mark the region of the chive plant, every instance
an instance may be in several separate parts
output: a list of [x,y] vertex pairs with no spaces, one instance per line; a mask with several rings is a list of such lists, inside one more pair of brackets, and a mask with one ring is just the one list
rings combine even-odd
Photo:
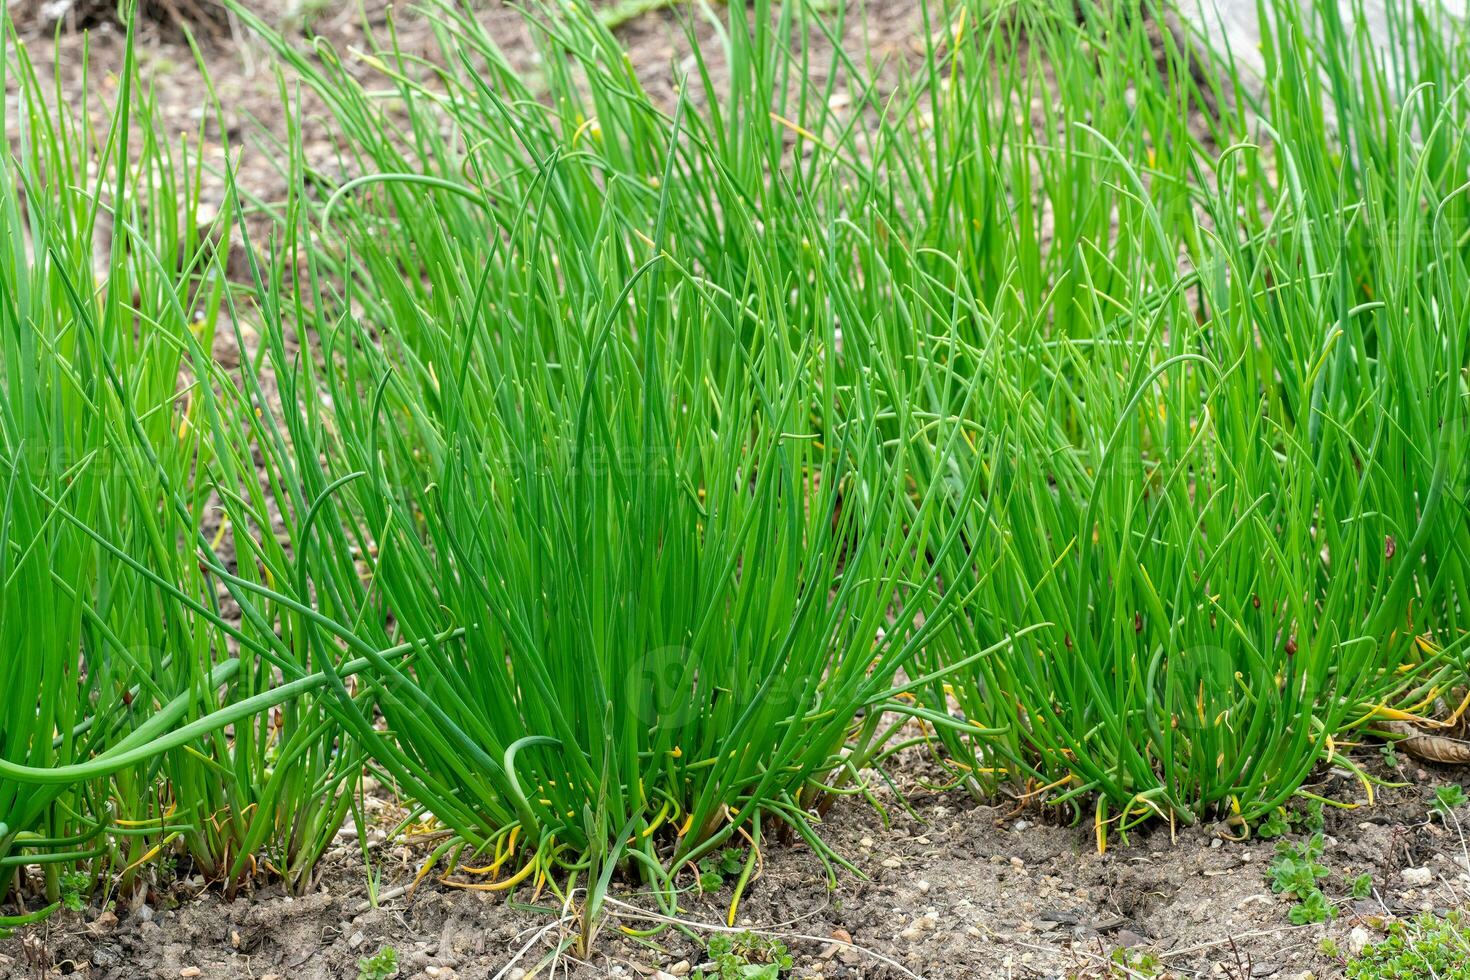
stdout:
[[[4,167],[4,397],[5,540],[0,555],[4,570],[6,696],[4,743],[6,760],[42,768],[74,763],[118,739],[132,713],[170,695],[160,685],[166,647],[170,664],[192,663],[194,637],[177,629],[152,589],[108,563],[84,529],[106,526],[121,548],[167,563],[178,528],[170,512],[153,519],[161,479],[187,468],[191,440],[176,431],[175,395],[180,352],[166,332],[180,325],[173,319],[157,331],[136,331],[124,298],[135,289],[155,295],[169,283],[148,261],[131,261],[123,247],[110,252],[105,273],[94,269],[100,245],[104,192],[101,181],[85,191],[92,136],[72,117],[49,113],[23,50],[17,48],[14,68],[20,84],[20,148]],[[58,865],[77,860],[107,861],[106,829],[127,830],[117,855],[124,866],[175,826],[158,801],[148,765],[118,771],[114,788],[100,783],[55,784],[42,789],[6,779],[1,836],[7,869],[42,862],[49,898],[56,899]],[[108,172],[128,154],[121,125],[96,149]],[[156,446],[157,469],[140,465],[136,435]],[[132,88],[123,89],[118,119],[129,119]],[[105,292],[94,287],[99,275],[122,288]],[[75,521],[57,515],[62,506]]]
[[[364,173],[327,193],[319,231],[365,320],[330,350],[358,389],[381,384],[377,405],[357,428],[409,443],[389,454],[355,451],[358,468],[387,484],[358,502],[365,515],[388,488],[422,483],[450,500],[444,422],[476,413],[462,386],[481,375],[505,402],[500,423],[526,460],[495,486],[572,505],[580,455],[546,447],[546,418],[625,404],[631,395],[598,375],[618,335],[642,373],[624,383],[694,414],[698,402],[649,367],[668,357],[685,388],[726,392],[731,364],[751,365],[753,339],[831,337],[810,366],[820,432],[870,416],[894,465],[908,472],[914,506],[963,543],[929,556],[966,603],[924,647],[935,678],[925,710],[939,718],[953,696],[984,737],[939,727],[982,788],[1018,776],[1059,805],[1094,799],[1099,837],[1152,815],[1186,823],[1222,811],[1249,821],[1296,791],[1324,759],[1350,766],[1335,741],[1390,705],[1429,701],[1447,678],[1440,652],[1461,645],[1465,564],[1463,206],[1463,27],[1401,18],[1386,55],[1325,11],[1272,10],[1265,91],[1253,97],[1220,59],[1188,38],[1158,37],[1136,13],[1032,4],[1000,16],[960,4],[896,83],[838,46],[815,83],[805,31],[843,32],[796,7],[758,7],[720,34],[723,89],[697,45],[687,85],[705,104],[655,105],[586,12],[541,13],[547,93],[527,88],[470,18],[443,10],[444,69],[426,79],[389,45],[364,59],[390,89],[391,110],[352,81],[331,51],[317,64],[281,46],[344,125],[344,166]],[[543,548],[578,525],[514,494],[503,499],[505,529],[537,527]],[[728,303],[727,332],[679,326],[689,284]],[[500,569],[457,530],[428,550]],[[634,276],[623,331],[605,314],[607,292]],[[381,348],[395,375],[356,367],[359,352]],[[443,533],[428,501],[413,499],[426,540]],[[380,420],[417,376],[422,394],[398,409],[398,426]],[[483,580],[488,594],[526,575],[505,569]],[[1035,624],[1050,624],[1025,645],[1002,641]],[[414,460],[413,478],[383,470],[393,458]],[[521,643],[546,649],[547,637],[524,626]]]
[[[926,682],[901,672],[958,605],[934,563],[961,539],[930,534],[947,487],[913,485],[907,455],[922,419],[873,396],[914,382],[872,339],[862,290],[883,287],[843,277],[852,239],[801,203],[802,174],[777,170],[799,126],[766,118],[775,78],[795,82],[800,63],[779,53],[794,36],[792,9],[781,14],[781,43],[764,32],[775,11],[760,4],[751,33],[737,26],[726,51],[743,87],[724,104],[732,117],[652,103],[591,10],[570,7],[542,22],[550,95],[535,100],[472,18],[438,7],[444,68],[427,81],[391,44],[364,57],[376,77],[363,83],[326,47],[307,58],[254,22],[341,122],[343,165],[362,174],[318,193],[295,158],[296,196],[282,228],[295,308],[265,299],[266,322],[316,338],[317,357],[277,361],[304,399],[292,439],[302,455],[327,461],[333,493],[321,508],[323,527],[346,526],[371,559],[357,624],[374,642],[416,645],[411,667],[370,672],[387,734],[365,714],[352,726],[386,774],[454,833],[436,854],[466,887],[587,886],[590,915],[618,868],[645,879],[666,902],[693,880],[700,858],[733,841],[761,845],[774,829],[806,839],[829,866],[841,860],[820,841],[813,814],[832,794],[863,793],[896,711],[965,726],[900,696]],[[825,200],[841,190],[824,176],[811,185]]]
[[18,145],[0,165],[0,466],[5,518],[0,535],[0,657],[6,682],[0,724],[0,866],[23,897],[25,868],[40,866],[46,898],[55,903],[62,871],[75,869],[127,894],[159,878],[158,864],[186,869],[234,889],[268,864],[300,889],[345,815],[359,768],[359,750],[338,738],[338,721],[308,697],[322,683],[282,685],[311,675],[297,616],[285,606],[297,579],[290,539],[300,487],[283,441],[270,432],[262,387],[248,356],[232,379],[210,354],[227,316],[223,248],[198,220],[203,171],[187,140],[174,148],[158,139],[154,106],[134,80],[131,39],[109,128],[100,133],[36,76],[23,48],[8,32],[4,61],[16,84]]
[[[951,658],[1020,621],[1055,624],[954,680],[951,690],[969,717],[1008,734],[979,742],[965,765],[978,776],[1018,775],[1050,802],[1092,809],[1099,840],[1152,816],[1185,823],[1220,814],[1248,821],[1282,804],[1327,760],[1357,772],[1340,743],[1388,705],[1429,702],[1453,678],[1438,653],[1464,646],[1466,603],[1466,316],[1464,25],[1396,21],[1395,51],[1418,56],[1393,67],[1414,84],[1397,88],[1363,35],[1348,34],[1325,6],[1302,13],[1279,7],[1256,122],[1244,107],[1214,117],[1204,140],[1192,139],[1184,122],[1222,101],[1196,105],[1188,50],[1170,51],[1161,72],[1151,43],[1108,17],[1028,34],[1054,75],[1030,84],[1060,92],[1057,125],[1031,146],[1000,145],[982,165],[1041,174],[1042,200],[1059,216],[1029,304],[972,296],[961,267],[943,281],[942,298],[970,306],[973,330],[938,347],[960,376],[983,374],[993,398],[945,423],[973,428],[972,453],[934,457],[935,472],[981,470],[981,494],[955,497],[970,550],[949,574],[975,583],[974,604],[936,657]],[[1091,184],[1106,198],[1099,224],[1067,227],[1059,217],[1078,209],[1051,194]],[[1012,272],[1027,281],[1024,254]]]

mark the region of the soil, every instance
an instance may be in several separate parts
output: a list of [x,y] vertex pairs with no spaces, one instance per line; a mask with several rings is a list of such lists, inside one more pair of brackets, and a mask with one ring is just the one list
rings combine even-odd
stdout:
[[[1341,907],[1336,922],[1293,927],[1286,900],[1271,893],[1265,874],[1276,850],[1273,841],[1232,841],[1230,827],[1144,827],[1099,855],[1091,826],[1061,826],[1035,805],[977,803],[958,792],[935,792],[932,763],[910,755],[878,797],[888,816],[852,800],[835,805],[821,829],[823,839],[857,868],[830,881],[822,861],[805,845],[769,846],[737,912],[736,928],[786,943],[798,977],[1071,978],[1146,975],[1229,978],[1339,976],[1340,962],[1321,953],[1325,936],[1347,950],[1377,938],[1386,917],[1462,905],[1470,893],[1470,853],[1459,827],[1470,811],[1431,818],[1427,804],[1437,784],[1468,780],[1464,771],[1413,765],[1387,772],[1371,748],[1361,762],[1403,786],[1378,788],[1374,806],[1326,810],[1326,891]],[[198,879],[180,881],[168,906],[63,912],[0,943],[0,977],[82,976],[120,980],[186,977],[302,980],[358,976],[358,959],[393,946],[404,978],[682,976],[698,970],[706,958],[703,942],[723,928],[731,893],[682,897],[682,927],[642,940],[621,930],[652,926],[649,899],[620,884],[599,935],[584,958],[574,955],[577,922],[554,897],[453,890],[431,877],[406,895],[427,849],[368,833],[381,902],[371,904],[355,829],[347,828],[325,860],[316,890],[293,899],[271,884],[230,901]],[[204,125],[207,162],[222,165],[224,135],[234,144],[282,127],[278,83],[263,52],[235,25],[202,39],[213,83],[225,107],[227,135]],[[41,79],[58,75],[62,98],[103,106],[123,60],[124,34],[105,20],[89,32],[30,38],[30,53]],[[171,26],[143,30],[137,59],[169,131],[197,133],[205,116],[194,56]],[[674,14],[643,13],[619,31],[652,92],[672,92],[673,64],[687,45]],[[308,0],[270,0],[257,6],[271,23],[291,24],[316,7],[312,28],[343,52],[362,42],[363,25],[385,24],[390,7],[376,0],[342,13]],[[883,0],[869,5],[868,39],[879,58],[913,51],[920,18],[913,0]],[[533,70],[535,59],[518,13],[492,2],[480,11],[515,62]],[[240,184],[266,200],[285,189],[268,150],[256,149],[240,162]],[[406,13],[395,15],[401,44],[410,53],[428,54],[433,44],[428,25]],[[1364,792],[1346,773],[1333,771],[1313,791],[1355,805]],[[1347,899],[1347,880],[1365,871],[1373,875],[1373,898]],[[308,157],[330,158],[325,131],[313,123],[306,131]],[[1119,949],[1132,949],[1136,972],[1111,966]],[[392,800],[380,799],[382,825],[391,826]],[[83,46],[90,52],[90,82],[83,86]]]
[[[854,801],[835,806],[821,829],[823,840],[857,867],[830,880],[809,846],[770,844],[737,910],[736,929],[784,942],[794,959],[794,978],[1095,978],[1132,976],[1332,978],[1342,975],[1341,958],[1323,955],[1324,938],[1346,952],[1378,939],[1389,918],[1462,906],[1470,895],[1470,854],[1459,824],[1470,820],[1470,809],[1430,816],[1434,788],[1466,774],[1404,762],[1395,771],[1375,762],[1377,775],[1403,784],[1378,788],[1374,806],[1325,809],[1324,891],[1340,908],[1335,922],[1294,927],[1287,918],[1290,901],[1271,892],[1266,876],[1277,842],[1231,839],[1230,827],[1145,828],[1099,855],[1091,826],[1058,826],[1037,806],[976,804],[958,792],[934,792],[931,763],[916,759],[877,795],[891,819]],[[0,977],[84,976],[107,980],[198,976],[226,980],[318,980],[357,976],[357,961],[391,945],[405,978],[678,977],[700,969],[707,957],[702,943],[725,926],[731,887],[701,897],[690,880],[679,906],[687,935],[673,929],[651,939],[634,939],[620,930],[655,924],[654,904],[630,883],[618,884],[588,956],[575,955],[578,921],[551,892],[504,894],[451,889],[430,877],[406,896],[428,848],[390,841],[368,831],[381,902],[372,908],[355,830],[346,828],[325,860],[317,889],[296,899],[269,885],[230,901],[198,880],[180,882],[167,907],[64,912],[0,945]],[[1330,772],[1312,790],[1340,802],[1359,803],[1362,787],[1344,773]],[[1372,898],[1351,900],[1347,882],[1366,871],[1373,876]],[[1115,955],[1134,956],[1140,972],[1109,971]],[[382,801],[379,824],[396,821],[396,806]]]
[[[263,201],[281,200],[287,189],[275,141],[285,133],[282,93],[299,99],[305,159],[323,167],[338,159],[336,147],[310,93],[278,80],[269,52],[233,14],[225,27],[201,33],[198,56],[170,21],[140,26],[135,49],[139,75],[156,99],[161,132],[184,139],[204,157],[204,207],[217,206],[224,196],[225,144],[240,156],[232,161],[242,193]],[[350,55],[369,47],[368,34],[381,37],[391,22],[405,59],[438,60],[438,48],[430,22],[410,5],[384,0],[359,0],[341,5],[312,0],[246,0],[248,6],[285,35],[332,46],[351,71],[372,71]],[[126,33],[115,20],[105,19],[82,30],[53,32],[34,16],[18,20],[31,62],[48,95],[57,79],[61,98],[77,106],[85,101],[100,132],[105,132],[126,48]],[[651,10],[621,23],[616,32],[650,97],[672,108],[676,100],[676,79],[693,71],[686,32],[691,30],[705,53],[716,52],[715,29],[706,18],[693,15],[685,0],[668,0],[669,7]],[[873,64],[882,66],[880,84],[923,56],[923,17],[916,0],[869,0],[862,14],[847,17],[845,37],[864,41]],[[478,0],[476,13],[513,66],[534,78],[541,57],[522,12],[503,0]],[[201,57],[220,107],[220,120],[208,108],[199,65]],[[811,73],[817,77],[827,70],[819,54],[828,47],[824,38],[814,35]],[[719,86],[726,74],[720,59],[712,54],[709,67],[712,83]],[[11,117],[9,139],[18,138],[17,121]],[[691,84],[690,98],[697,103],[703,94]],[[13,75],[7,80],[12,98],[16,87]],[[614,0],[593,0],[598,6],[610,6]]]

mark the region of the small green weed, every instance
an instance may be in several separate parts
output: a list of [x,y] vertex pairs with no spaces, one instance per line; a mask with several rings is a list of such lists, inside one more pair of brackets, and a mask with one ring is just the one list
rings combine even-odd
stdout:
[[[1321,860],[1325,844],[1324,834],[1320,830],[1299,844],[1284,840],[1276,842],[1276,855],[1267,869],[1266,876],[1273,892],[1295,900],[1288,911],[1288,918],[1293,924],[1300,925],[1326,922],[1337,917],[1337,908],[1324,891],[1322,885],[1334,872]],[[1341,874],[1344,897],[1360,901],[1373,895],[1374,878],[1371,872],[1363,872],[1352,877]],[[1308,811],[1307,819],[1320,825],[1321,818],[1320,810]]]
[[1281,837],[1295,830],[1310,834],[1322,833],[1325,829],[1325,819],[1323,813],[1323,804],[1314,800],[1303,810],[1288,810],[1284,807],[1279,807],[1271,812],[1269,816],[1256,827],[1256,835],[1263,839],[1273,839]]
[[775,980],[792,969],[794,961],[786,945],[778,939],[764,937],[747,931],[733,934],[723,933],[710,938],[706,948],[713,969],[698,969],[693,975],[696,980]]
[[710,857],[698,862],[700,891],[705,892],[718,892],[724,885],[726,880],[738,876],[742,871],[744,864],[744,857],[738,848],[725,848]]
[[1148,950],[1117,948],[1111,955],[1111,964],[1108,976],[1121,978],[1156,977],[1162,973],[1162,965],[1156,954]]
[[1273,892],[1297,899],[1288,914],[1294,924],[1323,922],[1335,916],[1335,910],[1327,901],[1321,890],[1319,882],[1329,876],[1330,870],[1320,859],[1324,843],[1323,834],[1315,833],[1305,842],[1299,845],[1286,841],[1278,842],[1276,849],[1276,856],[1267,870],[1267,876]]
[[92,878],[89,874],[79,871],[67,871],[60,874],[61,902],[63,907],[71,911],[81,912],[85,906],[86,896],[90,889]]
[[1277,845],[1275,858],[1268,869],[1268,876],[1274,892],[1300,898],[1318,889],[1318,882],[1330,873],[1326,865],[1319,863],[1324,841],[1320,835],[1314,835],[1304,843],[1299,845],[1284,841]]
[[1256,828],[1256,833],[1260,838],[1269,840],[1281,837],[1290,831],[1290,824],[1286,812],[1282,807],[1272,811],[1269,817]]
[[1290,908],[1288,915],[1291,922],[1295,925],[1300,925],[1324,922],[1336,916],[1336,909],[1327,900],[1321,890],[1315,890],[1308,893],[1297,903]]
[[1470,921],[1463,912],[1455,911],[1442,918],[1426,912],[1412,919],[1391,924],[1387,938],[1370,946],[1348,963],[1345,975],[1351,980],[1470,980]]
[[1467,796],[1463,787],[1457,783],[1449,783],[1438,787],[1435,791],[1435,799],[1431,805],[1433,810],[1442,816],[1446,816],[1452,811],[1463,806],[1467,803]]
[[396,950],[392,945],[381,947],[377,953],[369,957],[363,957],[358,959],[358,980],[388,980],[398,974],[399,970]]

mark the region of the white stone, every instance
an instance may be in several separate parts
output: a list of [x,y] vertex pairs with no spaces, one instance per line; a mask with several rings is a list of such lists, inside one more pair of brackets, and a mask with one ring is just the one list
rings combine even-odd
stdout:
[[[1256,0],[1184,0],[1178,6],[1179,13],[1196,33],[1222,54],[1227,51],[1245,71],[1247,84],[1258,83],[1264,78],[1265,62],[1262,50],[1262,33]],[[1345,30],[1352,32],[1361,20],[1379,55],[1386,55],[1390,44],[1389,23],[1390,5],[1399,0],[1336,0]],[[1409,6],[1411,10],[1421,9],[1430,19],[1438,15],[1436,8],[1457,19],[1470,18],[1470,0],[1421,0]],[[1313,0],[1300,0],[1303,25],[1310,31],[1313,27]],[[1401,90],[1408,88],[1390,79],[1390,84]]]
[[1435,876],[1433,870],[1427,867],[1406,868],[1401,871],[1401,877],[1405,884],[1416,887],[1428,886],[1434,882]]

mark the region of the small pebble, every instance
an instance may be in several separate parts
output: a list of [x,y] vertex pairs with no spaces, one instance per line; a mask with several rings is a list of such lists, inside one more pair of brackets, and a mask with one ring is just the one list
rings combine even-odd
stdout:
[[1435,877],[1433,870],[1427,867],[1413,868],[1404,868],[1401,872],[1402,879],[1408,886],[1424,886],[1434,883]]
[[180,976],[185,978],[200,977],[203,971],[200,968],[191,966],[180,970]]

